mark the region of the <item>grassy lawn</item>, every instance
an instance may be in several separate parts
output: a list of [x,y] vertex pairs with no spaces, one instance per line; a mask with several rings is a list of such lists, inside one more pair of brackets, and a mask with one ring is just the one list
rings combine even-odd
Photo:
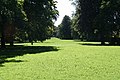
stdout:
[[0,80],[120,80],[120,47],[118,46],[110,46],[104,45],[106,46],[100,46],[99,43],[91,42],[82,42],[70,40],[61,40],[54,38],[53,39],[45,41],[44,43],[34,43],[33,47],[32,45],[31,47],[30,43],[18,44],[11,48],[7,47],[8,48],[4,50],[0,50]]

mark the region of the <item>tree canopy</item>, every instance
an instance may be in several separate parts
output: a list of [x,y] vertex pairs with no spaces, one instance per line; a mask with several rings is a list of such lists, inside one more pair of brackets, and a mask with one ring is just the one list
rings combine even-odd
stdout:
[[[13,33],[14,30],[13,29],[15,28],[11,27],[14,26],[17,19],[23,20],[24,15],[22,9],[22,4],[21,6],[20,1],[14,0],[3,0],[5,1],[0,1],[0,27],[1,31],[0,29],[1,35],[1,43],[2,47],[5,47],[5,42],[7,41],[8,37],[12,39],[8,41],[11,42],[13,41],[13,35],[14,31]],[[9,25],[10,23],[10,27]],[[13,28],[12,30],[11,28],[12,28]]]
[[69,16],[65,15],[63,19],[61,24],[57,27],[59,27],[59,37],[62,39],[71,39],[71,20]]
[[[114,37],[114,42],[115,40],[118,44],[120,42],[119,37],[120,39],[120,33],[119,35],[120,29],[119,31],[120,21],[120,0],[75,0],[74,3],[76,6],[76,15],[74,15],[73,22],[73,27],[74,25],[73,29],[75,30],[75,28],[80,38],[83,38],[90,41],[91,40],[104,42],[106,41],[111,42],[113,39]],[[76,3],[77,2],[79,3]]]
[[[56,8],[56,3],[58,2],[51,0],[20,0],[2,0],[4,1],[0,1],[0,21],[1,27],[0,25],[1,32],[1,45],[4,46],[5,46],[5,42],[7,41],[5,32],[11,27],[9,25],[15,26],[11,28],[13,28],[15,29],[15,33],[10,36],[15,36],[11,38],[12,40],[11,40],[13,43],[13,40],[16,36],[17,38],[21,38],[21,40],[22,40],[26,39],[22,37],[20,37],[22,33],[23,34],[25,34],[22,36],[27,37],[25,38],[32,42],[38,40],[42,41],[45,40],[50,37],[54,27],[54,23],[53,21],[57,19],[58,14],[58,10]],[[6,25],[7,23],[7,27]]]

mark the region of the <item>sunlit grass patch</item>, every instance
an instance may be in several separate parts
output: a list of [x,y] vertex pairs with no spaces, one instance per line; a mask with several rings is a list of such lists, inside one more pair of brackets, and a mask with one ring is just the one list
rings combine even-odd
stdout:
[[[72,40],[62,40],[55,38],[53,38],[53,39],[45,41],[44,43],[35,43],[34,46],[36,46],[36,47],[30,47],[31,50],[31,48],[36,51],[34,53],[34,51],[29,54],[29,48],[25,55],[10,57],[6,58],[4,63],[0,63],[0,80],[119,80],[120,78],[120,52],[120,47],[118,46],[113,46],[87,45],[82,45],[83,43],[87,44],[87,42],[76,42]],[[38,49],[37,46],[52,46],[53,47],[58,49],[56,50],[51,50],[51,49],[48,51],[39,52],[41,48],[39,47]],[[26,47],[29,46],[31,46],[30,43],[25,43]],[[97,44],[95,43],[90,43],[89,41],[89,44]],[[19,51],[17,54],[18,54],[21,52]],[[47,47],[46,50],[48,50]]]

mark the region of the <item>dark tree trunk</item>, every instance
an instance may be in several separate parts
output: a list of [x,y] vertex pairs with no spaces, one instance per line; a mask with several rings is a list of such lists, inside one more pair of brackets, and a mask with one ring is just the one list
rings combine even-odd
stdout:
[[1,48],[5,48],[5,39],[4,30],[4,26],[2,26],[1,33],[2,34],[1,41]]
[[14,44],[14,42],[12,40],[10,43],[10,46],[13,46]]
[[105,42],[103,41],[101,41],[101,45],[105,45]]
[[1,48],[6,48],[5,43],[5,29],[4,25],[7,20],[6,16],[4,15],[0,15],[2,19],[1,28],[1,36],[2,34],[1,39]]
[[31,42],[31,45],[33,45],[33,42]]
[[10,38],[10,46],[13,46],[14,44],[14,40],[13,33]]
[[3,35],[1,38],[1,48],[6,48],[5,43],[5,39]]
[[105,45],[105,40],[106,42],[104,35],[105,35],[104,31],[100,31],[100,35],[101,45]]

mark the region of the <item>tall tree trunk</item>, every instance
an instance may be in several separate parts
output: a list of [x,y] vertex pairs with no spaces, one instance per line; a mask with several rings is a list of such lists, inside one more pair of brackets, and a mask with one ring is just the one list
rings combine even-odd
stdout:
[[10,46],[13,46],[14,44],[13,36],[10,41]]
[[1,48],[6,48],[5,43],[5,29],[4,25],[7,19],[5,15],[0,15],[2,20],[1,25]]
[[12,42],[10,42],[10,46],[13,46],[15,44]]
[[1,48],[5,48],[6,47],[5,44],[5,39],[4,30],[4,26],[2,24],[1,35],[2,35],[1,40]]
[[105,41],[107,40],[104,39],[107,39],[103,36],[105,35],[104,31],[100,31],[100,35],[101,45],[105,45]]

